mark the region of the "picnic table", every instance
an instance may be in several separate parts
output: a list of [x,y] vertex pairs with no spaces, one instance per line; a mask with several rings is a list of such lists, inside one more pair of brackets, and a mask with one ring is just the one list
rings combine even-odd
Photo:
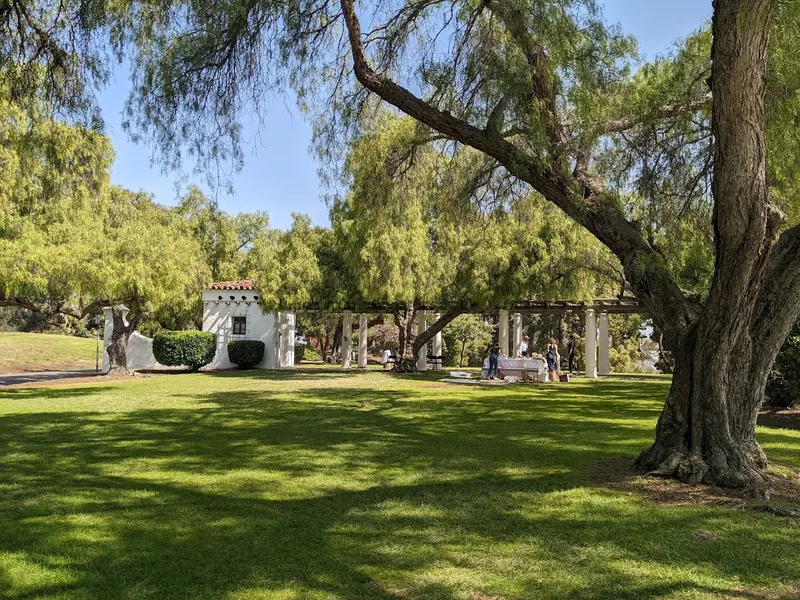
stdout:
[[[530,382],[547,382],[548,374],[545,360],[538,358],[527,358],[513,359],[500,357],[498,363],[498,368],[501,376],[514,376],[519,377],[521,381]],[[488,378],[489,360],[487,356],[484,361],[482,372],[481,374],[483,378]]]

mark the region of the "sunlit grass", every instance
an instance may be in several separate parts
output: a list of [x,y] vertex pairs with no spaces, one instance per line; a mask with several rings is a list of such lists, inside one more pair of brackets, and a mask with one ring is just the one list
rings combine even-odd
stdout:
[[[795,597],[800,580],[800,535],[782,518],[725,508],[659,506],[630,493],[614,492],[591,483],[586,473],[601,460],[633,456],[649,442],[669,382],[609,380],[523,387],[478,388],[439,384],[432,375],[409,377],[319,369],[288,373],[185,374],[58,387],[0,390],[0,597],[61,599],[118,598],[336,599],[637,598]],[[800,468],[798,431],[762,429],[759,436],[772,458]],[[707,542],[694,541],[698,530],[710,534]]]
[[[96,342],[94,338],[83,338],[65,335],[10,332],[0,332],[0,373],[16,373],[24,371],[86,369],[95,367]],[[102,352],[102,339],[100,348]]]

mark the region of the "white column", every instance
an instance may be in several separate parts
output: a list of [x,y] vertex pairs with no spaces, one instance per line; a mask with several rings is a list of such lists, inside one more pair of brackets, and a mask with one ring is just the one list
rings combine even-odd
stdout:
[[342,369],[351,369],[351,356],[352,334],[352,315],[351,311],[347,310],[343,312],[342,348]]
[[358,355],[358,367],[363,369],[367,368],[367,351],[368,339],[367,332],[368,328],[367,315],[362,312],[359,316],[359,332]]
[[507,310],[499,310],[499,343],[501,355],[505,357],[509,357],[509,314]]
[[585,345],[585,371],[586,377],[593,378],[597,377],[596,355],[597,345],[597,334],[595,313],[593,309],[587,309],[585,317],[586,322]]
[[517,358],[521,356],[522,332],[522,315],[519,313],[513,313],[513,353],[512,358]]
[[[418,371],[427,371],[427,345],[423,345],[419,350],[417,356],[417,361],[416,365]],[[427,315],[425,310],[418,310],[416,314],[417,318],[417,336],[421,335],[426,330],[427,320]]]
[[288,368],[292,368],[294,364],[295,333],[296,319],[295,313],[286,311],[277,312],[279,335],[278,351],[276,361],[276,369]]
[[[442,355],[442,334],[441,329],[434,337],[432,341],[432,352],[434,356],[441,357]],[[437,313],[435,316],[437,322],[441,318],[441,314]]]
[[610,366],[609,355],[610,341],[609,332],[608,313],[604,312],[599,314],[598,325],[599,330],[598,369],[598,374],[602,376],[610,375]]

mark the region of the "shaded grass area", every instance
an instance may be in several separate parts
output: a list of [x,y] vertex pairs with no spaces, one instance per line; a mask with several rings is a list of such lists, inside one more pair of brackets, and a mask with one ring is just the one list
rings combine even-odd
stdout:
[[[59,387],[0,390],[0,597],[64,599],[109,598],[347,599],[624,598],[794,598],[800,584],[800,535],[783,519],[725,508],[664,506],[592,483],[587,474],[599,461],[634,455],[649,442],[669,382],[602,380],[526,387],[474,388],[436,383],[433,376],[396,376],[377,372],[347,373],[325,368],[292,372],[189,374]],[[771,458],[799,468],[799,432],[761,429],[760,438]]]
[[54,334],[25,333],[17,332],[0,332],[0,373],[17,373],[29,371],[62,370],[71,370],[95,368],[95,361],[96,344],[94,339]]

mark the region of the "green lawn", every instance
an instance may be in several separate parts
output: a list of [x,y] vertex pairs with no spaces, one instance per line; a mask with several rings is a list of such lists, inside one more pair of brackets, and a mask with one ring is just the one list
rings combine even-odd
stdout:
[[95,339],[53,334],[22,333],[16,332],[0,332],[0,373],[17,373],[26,371],[87,369],[95,367]]
[[[478,388],[440,384],[427,377],[398,377],[378,372],[348,374],[322,369],[279,373],[184,374],[44,388],[0,389],[0,597],[21,599],[417,599],[797,598],[800,581],[800,532],[778,517],[727,508],[666,506],[590,483],[587,471],[616,456],[634,457],[649,441],[668,382],[607,380],[546,386]],[[772,459],[800,468],[800,432],[774,429],[759,432]]]

